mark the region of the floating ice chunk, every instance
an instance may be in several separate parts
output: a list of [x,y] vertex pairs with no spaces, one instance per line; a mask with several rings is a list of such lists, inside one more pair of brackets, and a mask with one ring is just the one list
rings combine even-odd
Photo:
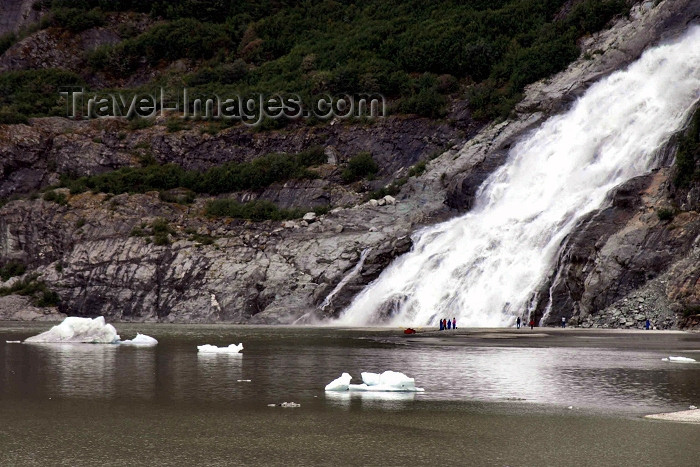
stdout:
[[391,371],[386,371],[380,374],[365,372],[362,373],[363,384],[350,384],[351,376],[347,373],[343,373],[341,377],[328,384],[325,389],[327,391],[375,391],[398,392],[424,392],[424,389],[416,387],[414,378],[410,378],[403,373]]
[[692,358],[677,356],[670,356],[667,358],[662,358],[663,361],[666,361],[680,363],[697,363],[695,362],[697,361]]
[[17,344],[22,342],[18,340],[17,340],[7,340],[6,343],[9,344]]
[[363,372],[362,371],[361,376],[363,383],[369,386],[375,386],[380,384],[380,379],[381,375],[377,373]]
[[138,333],[134,339],[122,341],[118,342],[122,345],[136,346],[143,347],[152,347],[157,346],[158,342],[155,338],[143,334]]
[[250,382],[253,380],[247,379],[238,379],[237,382]]
[[207,344],[199,346],[197,346],[198,352],[203,353],[213,353],[232,354],[236,354],[243,350],[243,344],[241,343],[239,344],[231,344],[227,347],[219,347],[212,345]]
[[293,402],[281,402],[283,403],[275,404],[269,404],[266,406],[271,407],[275,407],[292,408],[296,408],[301,406],[301,404]]
[[422,392],[423,390],[415,386],[415,378],[410,378],[403,373],[391,371],[386,371],[381,374],[371,373],[366,372],[361,374],[364,385],[368,386],[369,390]]
[[343,373],[340,377],[334,380],[325,387],[325,391],[348,391],[349,389],[350,382],[352,379],[351,375],[347,373]]
[[89,343],[112,344],[119,341],[120,337],[113,326],[105,323],[105,318],[101,316],[93,319],[77,317],[66,317],[62,323],[53,327],[48,331],[26,339],[24,343]]

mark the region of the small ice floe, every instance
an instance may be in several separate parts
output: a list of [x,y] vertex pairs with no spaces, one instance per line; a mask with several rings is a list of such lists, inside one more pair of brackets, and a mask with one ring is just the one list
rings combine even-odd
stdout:
[[363,384],[351,384],[352,377],[348,373],[344,373],[338,378],[330,383],[325,387],[325,391],[350,391],[405,392],[424,392],[424,389],[416,387],[414,378],[410,378],[403,373],[391,371],[386,371],[380,374],[365,372],[361,373]]
[[112,344],[116,343],[121,339],[113,326],[105,323],[105,318],[101,316],[93,319],[77,317],[71,317],[65,318],[63,322],[58,325],[54,326],[48,331],[26,339],[24,343],[81,343]]
[[296,408],[301,406],[301,404],[293,402],[281,402],[283,403],[275,404],[268,404],[268,407],[273,407],[292,408]]
[[679,363],[697,363],[695,359],[686,357],[678,356],[670,356],[667,358],[662,358],[662,361],[665,361]]
[[334,380],[325,387],[325,391],[348,391],[352,377],[349,373],[343,373],[340,377]]
[[567,409],[569,410],[573,410],[573,406],[568,406]]
[[238,354],[243,348],[243,344],[242,343],[238,344],[231,344],[227,347],[219,347],[212,345],[207,344],[203,345],[197,346],[198,352],[203,353],[233,354]]
[[7,340],[6,343],[9,344],[18,344],[22,342],[18,340],[17,340]]
[[152,347],[157,346],[158,342],[155,338],[143,334],[137,333],[136,337],[130,340],[120,341],[119,344],[124,345],[130,346],[147,347]]
[[689,410],[695,410],[698,408],[694,405],[690,405],[689,408]]
[[237,380],[237,382],[250,382],[253,380],[247,379],[241,379]]

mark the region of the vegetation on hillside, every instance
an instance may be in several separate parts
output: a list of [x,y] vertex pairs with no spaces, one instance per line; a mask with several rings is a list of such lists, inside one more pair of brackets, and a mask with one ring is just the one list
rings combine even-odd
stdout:
[[686,188],[694,181],[700,180],[700,107],[698,107],[695,112],[688,128],[680,138],[678,142],[678,149],[676,155],[676,173],[674,183],[677,187]]
[[296,209],[282,209],[270,201],[264,200],[258,200],[245,203],[241,203],[233,199],[218,199],[207,203],[205,211],[206,215],[213,217],[226,217],[246,219],[258,222],[265,220],[283,220],[301,218],[308,210]]
[[62,70],[52,69],[15,71],[0,73],[0,123],[25,123],[28,117],[47,116],[65,116],[67,110],[65,101],[59,94],[60,88],[68,86],[84,86],[84,80],[74,73]]
[[[118,78],[127,77],[145,62],[158,69],[181,57],[200,63],[194,72],[165,78],[171,85],[173,78],[192,88],[194,95],[297,92],[304,100],[317,93],[381,93],[393,101],[393,111],[439,118],[445,115],[448,98],[466,89],[475,118],[488,119],[508,115],[525,85],[562,69],[579,54],[576,39],[603,27],[611,18],[628,10],[625,0],[582,0],[562,19],[557,15],[567,0],[439,0],[432,2],[413,0],[274,0],[172,0],[44,0],[36,5],[48,11],[42,25],[77,31],[104,24],[110,11],[134,11],[150,15],[159,21],[141,34],[135,33],[116,45],[101,47],[90,54],[89,62],[93,69]],[[46,86],[32,89],[31,94],[41,97],[38,101],[25,93],[10,104],[25,107],[22,115],[55,114],[56,83],[47,75]],[[7,97],[23,86],[21,82],[13,81]],[[0,46],[7,47],[12,37],[1,39]],[[51,98],[47,101],[46,89],[51,89]],[[45,78],[37,72],[32,78]]]
[[117,194],[126,193],[144,193],[150,191],[184,188],[195,193],[205,193],[213,195],[245,190],[254,190],[268,187],[272,183],[301,178],[315,178],[316,174],[307,169],[319,165],[327,161],[321,147],[314,147],[295,155],[271,154],[257,158],[250,162],[231,162],[211,168],[203,172],[184,169],[177,164],[151,165],[144,167],[127,167],[95,176],[75,178],[64,176],[61,181],[61,186],[69,188],[71,193],[75,194],[90,190],[97,192]]
[[2,281],[6,281],[11,278],[17,276],[23,275],[26,271],[26,266],[21,262],[15,260],[11,260],[0,267],[0,278]]
[[18,295],[31,297],[33,305],[40,307],[49,307],[58,306],[60,302],[60,298],[57,293],[49,289],[45,282],[38,280],[38,275],[32,275],[16,282],[11,287],[4,287],[0,288],[0,297],[11,295]]

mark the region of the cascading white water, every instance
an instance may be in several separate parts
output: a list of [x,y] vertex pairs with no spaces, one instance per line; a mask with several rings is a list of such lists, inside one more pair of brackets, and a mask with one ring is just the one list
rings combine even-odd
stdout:
[[371,250],[371,248],[365,248],[361,253],[360,257],[358,261],[354,267],[337,285],[325,299],[318,309],[324,310],[331,305],[334,297],[338,293],[344,288],[347,283],[359,274],[362,268],[367,257]]
[[461,326],[501,326],[513,324],[516,315],[526,314],[529,302],[552,268],[561,242],[582,216],[602,206],[612,188],[655,167],[659,148],[682,126],[695,102],[700,98],[700,27],[694,26],[678,41],[650,49],[625,70],[615,72],[589,88],[567,113],[549,119],[510,150],[507,162],[490,176],[479,189],[473,209],[463,216],[418,232],[414,237],[414,250],[399,258],[359,295],[336,322],[343,325],[379,324],[412,326],[435,325],[440,318],[456,317]]

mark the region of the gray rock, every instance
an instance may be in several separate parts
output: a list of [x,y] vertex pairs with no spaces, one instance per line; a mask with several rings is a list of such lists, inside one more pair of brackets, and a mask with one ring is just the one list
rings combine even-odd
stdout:
[[60,321],[67,316],[59,312],[55,307],[41,308],[34,306],[28,297],[13,295],[0,297],[0,320],[23,321]]

